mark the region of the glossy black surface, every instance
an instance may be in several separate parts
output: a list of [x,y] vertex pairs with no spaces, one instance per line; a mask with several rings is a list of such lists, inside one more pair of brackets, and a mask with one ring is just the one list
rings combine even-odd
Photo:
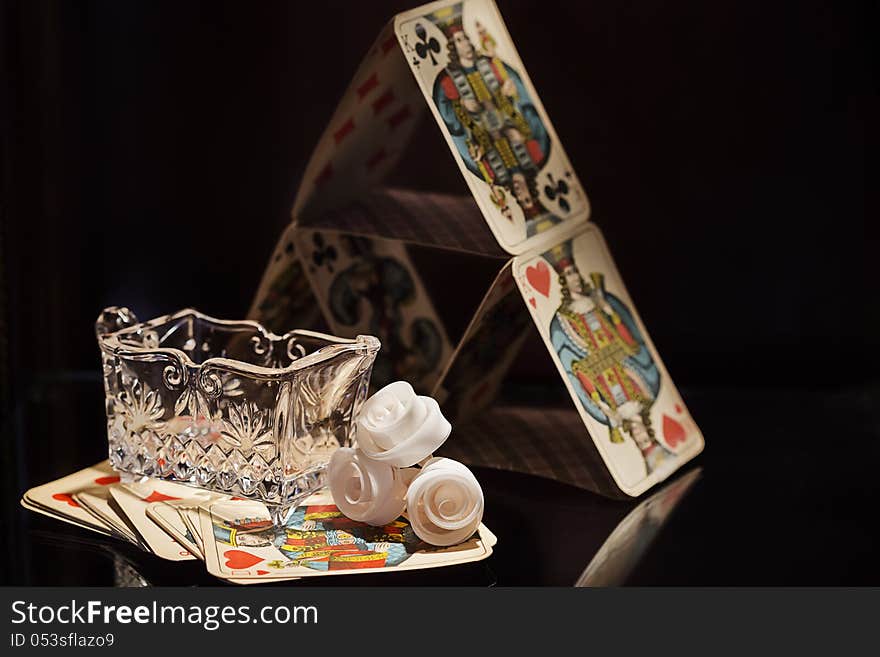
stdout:
[[[875,472],[880,456],[880,427],[873,415],[880,400],[877,389],[855,388],[835,393],[789,390],[686,390],[685,396],[708,441],[705,453],[673,481],[632,502],[611,501],[566,485],[522,474],[477,468],[486,498],[485,524],[500,538],[493,555],[483,563],[412,573],[314,578],[309,585],[376,584],[411,585],[500,585],[653,584],[880,584],[880,569],[875,558],[880,545],[875,513],[880,481]],[[163,585],[220,585],[199,563],[168,563],[124,544],[18,509],[3,533],[12,542],[7,558],[7,583],[45,585],[61,584],[112,585],[120,572],[126,581]],[[102,389],[97,381],[47,383],[26,409],[30,461],[44,470],[42,475],[27,482],[33,485],[103,458]],[[674,491],[647,515],[639,514],[639,504],[670,487]],[[32,459],[44,446],[66,446],[69,456],[47,454],[43,463]],[[810,415],[788,412],[801,407],[814,409]],[[63,470],[61,457],[72,459]]]

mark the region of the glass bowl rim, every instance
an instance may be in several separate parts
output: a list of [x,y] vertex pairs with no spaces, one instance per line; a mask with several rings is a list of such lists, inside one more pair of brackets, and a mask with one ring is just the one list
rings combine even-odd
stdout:
[[[189,370],[201,371],[219,369],[242,375],[270,379],[283,378],[346,352],[363,351],[365,355],[378,353],[381,345],[377,337],[370,335],[359,335],[354,338],[346,338],[304,329],[294,329],[279,335],[267,329],[257,321],[248,319],[234,320],[219,319],[192,308],[186,308],[176,312],[145,321],[138,321],[116,330],[98,334],[97,338],[102,351],[114,356],[145,360],[151,356],[176,359]],[[288,344],[292,339],[301,337],[322,340],[329,344],[293,360],[287,367],[279,368],[262,366],[240,360],[221,357],[213,357],[206,359],[199,364],[195,363],[185,351],[172,347],[141,347],[121,344],[120,337],[184,318],[194,318],[205,323],[234,328],[253,330],[267,344]]]

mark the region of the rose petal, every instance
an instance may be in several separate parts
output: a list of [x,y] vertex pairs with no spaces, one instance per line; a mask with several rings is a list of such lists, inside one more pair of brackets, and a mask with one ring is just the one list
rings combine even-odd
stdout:
[[428,462],[412,482],[407,492],[407,510],[411,526],[418,537],[430,544],[440,546],[454,545],[467,539],[476,532],[482,519],[484,500],[481,487],[471,471],[458,462],[443,458],[435,458]]
[[401,515],[405,507],[406,485],[394,468],[386,464],[374,461],[358,450],[350,448],[338,448],[331,457],[327,471],[327,477],[331,493],[335,504],[345,516],[353,520],[377,526],[385,525],[393,521]]
[[373,451],[388,450],[405,441],[420,427],[425,420],[427,411],[416,395],[411,385],[404,381],[398,381],[384,387],[365,402],[358,420],[359,433],[366,433],[369,444],[376,445]]
[[359,426],[357,440],[359,448],[372,459],[388,463],[398,467],[407,467],[412,466],[432,454],[445,442],[452,430],[451,425],[443,415],[435,399],[425,396],[417,396],[413,405],[422,407],[423,422],[405,439],[389,449],[382,449],[377,443],[374,436],[367,432],[362,435],[363,424]]

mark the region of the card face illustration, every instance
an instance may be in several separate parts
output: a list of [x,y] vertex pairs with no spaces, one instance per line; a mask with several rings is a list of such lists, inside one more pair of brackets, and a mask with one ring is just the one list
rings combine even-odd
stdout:
[[249,312],[248,317],[259,322],[272,331],[281,334],[297,328],[311,328],[318,325],[320,314],[303,268],[303,262],[296,250],[293,237],[296,229],[290,225],[284,232],[276,247]]
[[582,231],[541,254],[518,257],[514,261],[514,277],[571,397],[594,443],[618,487],[626,494],[636,496],[662,480],[703,449],[703,438],[664,366],[633,305],[599,230],[592,224],[587,224]]
[[493,0],[465,0],[457,2],[436,2],[396,16],[394,27],[407,61],[482,212],[499,244],[510,253],[517,254],[553,243],[574,224],[588,220],[589,202],[521,61]]
[[459,545],[442,549],[429,546],[418,539],[403,517],[383,527],[376,527],[353,521],[342,515],[327,493],[318,493],[292,512],[284,528],[274,529],[263,505],[246,502],[218,502],[201,511],[202,538],[204,542],[206,567],[215,576],[246,582],[295,578],[322,575],[343,574],[352,570],[378,572],[423,568],[464,563],[485,558],[490,555],[494,537],[490,534],[484,539],[481,532]]
[[353,337],[359,334],[373,335],[380,340],[382,347],[373,367],[372,384],[378,388],[397,380],[407,380],[418,390],[429,391],[436,382],[453,349],[441,322],[407,253],[404,243],[394,240],[361,237],[333,231],[303,229],[298,232],[298,247],[306,262],[306,270],[332,330],[340,336]]

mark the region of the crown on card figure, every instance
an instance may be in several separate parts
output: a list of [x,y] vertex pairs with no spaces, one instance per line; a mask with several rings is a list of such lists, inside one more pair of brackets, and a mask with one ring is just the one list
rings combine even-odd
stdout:
[[242,518],[227,523],[229,527],[236,530],[240,533],[247,533],[261,530],[266,528],[272,526],[272,520],[263,518]]
[[594,288],[603,292],[604,294],[605,288],[605,277],[603,273],[597,272],[591,272],[589,275],[592,284]]
[[463,31],[462,14],[462,2],[457,4],[439,9],[426,17],[439,28],[449,40],[455,33]]
[[497,42],[487,31],[480,21],[476,21],[475,26],[476,27],[480,43],[483,50],[489,57],[496,57]]
[[574,264],[572,246],[570,241],[566,241],[554,247],[544,254],[544,258],[548,261],[558,274],[563,274],[564,270]]

